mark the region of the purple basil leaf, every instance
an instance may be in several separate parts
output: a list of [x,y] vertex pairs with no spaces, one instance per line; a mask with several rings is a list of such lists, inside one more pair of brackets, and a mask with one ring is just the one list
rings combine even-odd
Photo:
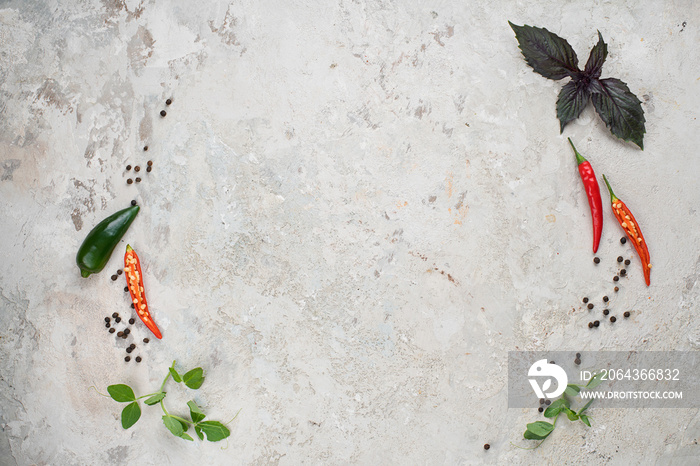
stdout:
[[624,140],[630,141],[637,145],[643,150],[643,136],[645,132],[645,122],[644,113],[639,100],[629,89],[625,83],[615,77],[598,80],[593,80],[590,85],[591,99],[596,110],[599,115],[614,135]]
[[510,22],[508,23],[514,31],[523,55],[527,63],[538,73],[549,79],[558,80],[569,76],[573,77],[580,73],[578,66],[578,59],[574,50],[567,41],[544,28],[533,27],[528,25],[518,26]]
[[586,85],[581,81],[576,81],[572,80],[563,87],[560,92],[556,103],[557,117],[560,122],[560,132],[563,132],[564,127],[571,121],[579,117],[582,112],[587,105],[589,100],[590,94]]
[[604,41],[600,32],[598,30],[599,42],[592,49],[585,67],[584,73],[587,77],[596,79],[600,77],[602,70],[603,63],[604,63],[607,56],[607,45]]

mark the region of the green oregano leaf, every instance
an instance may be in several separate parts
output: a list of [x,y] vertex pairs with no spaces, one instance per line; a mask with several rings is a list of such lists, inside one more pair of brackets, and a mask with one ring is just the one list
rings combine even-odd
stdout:
[[594,80],[591,84],[591,100],[598,114],[613,134],[621,139],[633,142],[643,150],[643,137],[646,131],[644,126],[645,120],[641,102],[630,90],[626,84],[617,78],[605,78],[607,79]]
[[139,419],[141,415],[141,410],[139,405],[137,401],[134,401],[126,406],[122,411],[121,416],[121,421],[123,429],[127,429],[134,425]]
[[164,392],[159,392],[148,398],[144,401],[145,404],[151,406],[156,404],[166,397],[166,393]]
[[187,386],[192,389],[196,389],[200,388],[204,380],[203,371],[202,367],[198,367],[187,372],[182,378],[182,379]]
[[226,438],[230,435],[229,429],[219,421],[204,421],[197,424],[197,425],[206,436],[208,441],[213,442],[219,441]]
[[132,388],[125,384],[118,384],[114,385],[111,385],[106,388],[109,394],[115,401],[120,402],[131,402],[136,400],[136,398]]
[[567,41],[544,28],[533,27],[528,25],[518,26],[509,21],[509,24],[515,33],[519,46],[526,61],[536,72],[549,79],[558,80],[579,72],[578,65],[578,59],[574,50]]

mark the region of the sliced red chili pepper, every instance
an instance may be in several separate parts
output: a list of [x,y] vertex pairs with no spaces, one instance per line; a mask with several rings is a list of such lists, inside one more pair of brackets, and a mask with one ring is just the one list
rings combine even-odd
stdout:
[[605,175],[602,175],[610,194],[613,213],[633,245],[642,262],[643,271],[646,284],[648,287],[650,284],[650,269],[651,271],[650,257],[647,245],[640,228],[636,220],[631,212],[628,208],[620,199],[616,197]]
[[144,290],[143,277],[138,256],[131,246],[127,244],[124,259],[124,275],[125,275],[134,307],[142,321],[147,327],[158,339],[162,338],[161,332],[159,331],[149,312]]
[[578,169],[587,195],[592,217],[593,233],[593,253],[597,252],[602,234],[603,218],[603,212],[602,203],[599,186],[594,172],[591,165],[576,149],[570,138],[568,139],[574,151],[578,165]]

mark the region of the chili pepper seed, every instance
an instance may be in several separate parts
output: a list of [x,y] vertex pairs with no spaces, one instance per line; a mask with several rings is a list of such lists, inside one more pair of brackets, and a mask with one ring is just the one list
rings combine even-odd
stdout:
[[625,311],[623,314],[624,317],[626,318],[630,317],[630,313],[629,311]]
[[114,275],[111,276],[111,280],[114,281],[116,281],[118,277],[115,273]]
[[114,328],[110,328],[109,331],[109,333],[114,333],[116,330]]
[[161,117],[165,117],[167,114],[168,113],[164,110],[160,110],[162,111],[160,113]]
[[130,178],[128,179],[127,180],[127,184],[132,184],[133,182],[134,181]]
[[142,358],[139,356],[138,355],[135,359],[136,362],[139,363],[141,362]]
[[609,310],[607,309],[606,308],[603,312],[603,314],[607,316],[609,314]]
[[583,298],[583,303],[588,303],[589,299],[586,297]]
[[594,259],[594,263],[596,264],[600,263],[600,258],[596,257]]
[[620,243],[624,245],[627,241],[627,238],[625,237],[621,237],[620,242]]
[[593,303],[589,303],[587,306],[588,309],[590,310],[594,308],[594,304]]
[[617,320],[615,316],[611,316],[610,318],[610,322],[613,323],[617,321],[615,320]]

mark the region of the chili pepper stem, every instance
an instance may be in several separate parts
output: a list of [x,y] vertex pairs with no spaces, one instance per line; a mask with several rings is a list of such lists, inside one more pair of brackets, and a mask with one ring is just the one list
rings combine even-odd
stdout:
[[603,173],[603,178],[609,191],[609,193],[611,197],[611,204],[614,203],[619,200],[615,195],[605,175]]
[[580,154],[575,147],[571,139],[569,137],[568,140],[575,154],[577,162],[579,165],[587,161],[587,159]]

